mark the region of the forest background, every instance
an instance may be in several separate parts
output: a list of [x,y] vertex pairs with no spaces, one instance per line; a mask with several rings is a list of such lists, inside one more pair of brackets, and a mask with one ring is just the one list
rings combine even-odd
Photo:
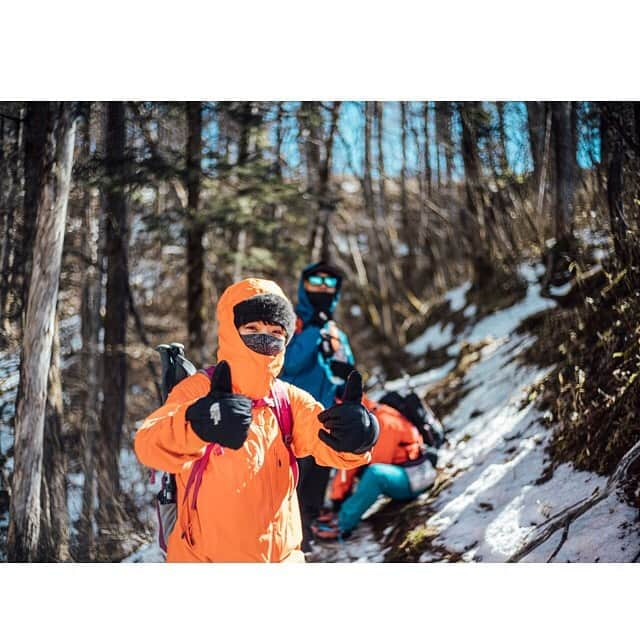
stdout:
[[[543,290],[551,297],[554,287],[572,285],[571,310],[565,318],[568,341],[561,341],[568,371],[552,394],[559,420],[573,423],[559,450],[587,468],[609,473],[638,435],[636,394],[632,393],[638,373],[637,313],[639,196],[640,104],[616,102],[361,102],[339,101],[273,102],[112,102],[10,102],[0,104],[0,315],[2,348],[9,369],[19,361],[21,386],[14,374],[2,380],[6,397],[0,412],[11,442],[1,450],[0,505],[10,513],[6,544],[9,560],[114,560],[122,557],[141,534],[134,502],[121,488],[121,456],[140,420],[160,402],[156,344],[180,340],[197,366],[214,362],[216,346],[213,308],[224,287],[244,276],[257,275],[277,280],[294,299],[299,271],[310,261],[327,258],[348,274],[338,320],[349,332],[359,367],[370,381],[419,371],[426,361],[411,361],[402,348],[423,329],[445,290],[469,279],[472,296],[484,302],[518,297],[524,289],[516,267],[526,258],[544,262]],[[603,268],[596,268],[586,239],[605,232],[613,249]],[[69,472],[82,478],[82,506],[76,520],[70,520],[67,490]],[[597,332],[601,350],[619,356],[605,372],[590,340]],[[591,411],[570,418],[592,385]],[[577,443],[592,441],[587,453]]]

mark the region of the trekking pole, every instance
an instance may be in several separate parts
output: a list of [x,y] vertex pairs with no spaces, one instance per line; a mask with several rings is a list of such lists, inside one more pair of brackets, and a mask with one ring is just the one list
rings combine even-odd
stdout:
[[166,399],[170,390],[167,378],[167,373],[171,368],[171,346],[166,344],[159,344],[155,350],[159,353],[161,360],[161,389],[162,403],[166,402]]

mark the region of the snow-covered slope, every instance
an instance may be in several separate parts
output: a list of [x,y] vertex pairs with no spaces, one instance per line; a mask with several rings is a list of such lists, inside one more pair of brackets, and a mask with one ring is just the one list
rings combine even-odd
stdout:
[[[516,552],[532,528],[603,487],[607,478],[575,470],[566,464],[556,469],[550,479],[541,480],[548,464],[544,453],[550,434],[539,411],[526,401],[528,388],[548,372],[522,363],[518,357],[536,341],[534,337],[514,332],[523,320],[556,304],[540,295],[540,266],[523,265],[519,271],[528,283],[526,295],[515,304],[480,318],[476,306],[467,300],[470,289],[468,282],[449,291],[445,297],[453,313],[462,313],[467,322],[457,333],[453,323],[435,324],[406,347],[408,355],[419,358],[429,351],[446,349],[448,361],[412,377],[411,384],[423,392],[453,371],[463,343],[482,344],[478,360],[464,372],[461,383],[464,396],[449,415],[441,416],[447,428],[448,443],[441,451],[437,496],[427,492],[402,510],[412,512],[412,528],[426,532],[428,541],[417,560],[430,561],[457,558],[469,561],[503,561]],[[606,562],[633,561],[640,552],[640,527],[636,511],[612,495],[573,523],[564,542],[561,530],[526,557],[524,561],[561,561]],[[380,499],[347,543],[316,546],[312,558],[317,561],[382,561],[390,558],[399,540],[400,519],[386,516],[387,502]],[[19,353],[0,353],[0,455],[8,455],[12,442],[9,426],[18,379]],[[141,519],[152,527],[155,516],[150,504],[154,488],[149,486],[145,470],[138,463],[129,444],[121,454],[122,485],[140,509]],[[77,473],[69,475],[69,507],[73,523],[79,515],[83,477]],[[127,560],[133,562],[162,561],[156,545],[141,538],[138,548]],[[2,537],[6,530],[8,513],[0,514],[0,560],[4,551]],[[407,380],[388,381],[386,389],[402,389]],[[4,471],[11,470],[12,459],[8,460]]]
[[[546,467],[545,448],[550,436],[539,411],[526,401],[528,387],[543,378],[547,371],[521,364],[516,357],[535,342],[534,338],[513,332],[520,322],[531,315],[553,306],[554,302],[541,297],[536,268],[524,264],[520,271],[528,283],[527,295],[519,303],[469,324],[460,335],[452,335],[452,325],[430,327],[406,348],[414,357],[450,344],[447,353],[453,358],[430,377],[428,371],[411,379],[416,388],[424,390],[451,370],[462,341],[474,343],[489,339],[480,352],[480,359],[466,371],[462,383],[467,393],[449,416],[441,416],[447,428],[449,442],[442,450],[439,462],[442,480],[450,479],[434,500],[427,491],[409,508],[422,515],[414,529],[426,532],[429,542],[419,561],[436,561],[451,557],[469,561],[504,561],[517,551],[532,528],[603,487],[607,478],[575,470],[569,465],[561,465],[546,482],[541,477]],[[621,562],[634,560],[640,552],[640,528],[636,510],[612,496],[573,522],[563,544],[561,530],[523,560],[528,561]],[[393,521],[380,533],[366,519],[350,539],[340,544],[315,546],[313,559],[319,561],[381,561],[391,551],[390,540],[398,540]],[[449,292],[449,302],[471,319],[475,309],[466,314],[467,304],[464,298],[468,285]],[[374,520],[382,520],[383,513],[374,514],[386,501],[380,500],[367,515]],[[404,381],[396,381],[388,386],[400,387]]]

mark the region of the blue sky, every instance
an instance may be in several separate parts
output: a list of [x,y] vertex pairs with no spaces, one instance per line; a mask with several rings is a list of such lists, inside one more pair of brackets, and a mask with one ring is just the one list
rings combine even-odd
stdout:
[[[333,167],[335,174],[362,174],[364,151],[364,102],[351,102],[342,103],[339,121],[339,134],[335,141]],[[517,174],[533,170],[529,149],[526,106],[524,102],[506,102],[505,108],[506,151],[509,167]],[[399,102],[384,102],[383,147],[386,173],[390,176],[399,176],[402,160],[401,137],[401,115]],[[300,102],[286,102],[284,106],[286,117],[283,154],[292,173],[300,168],[301,160],[298,142],[298,128],[296,115]],[[410,130],[408,138],[408,167],[410,174],[422,170],[422,161],[416,145],[414,130],[421,139],[423,129],[422,102],[409,102],[408,107]],[[597,131],[590,130],[584,124],[580,127],[577,156],[578,164],[585,169],[592,166],[593,161],[599,161],[599,143]],[[430,125],[430,163],[435,166],[437,156],[435,142],[435,118],[432,110]],[[460,135],[460,124],[454,110],[452,133],[455,147],[459,147]],[[498,116],[495,103],[485,101],[484,106],[490,116],[492,125],[497,126]],[[463,173],[460,155],[456,154],[453,159],[453,177],[461,177]],[[205,134],[212,146],[216,144],[217,134],[214,122]],[[276,108],[274,103],[274,109],[270,110],[266,120],[274,121]],[[270,133],[271,143],[275,142],[275,130],[272,126]],[[375,166],[377,153],[374,145],[372,162]]]

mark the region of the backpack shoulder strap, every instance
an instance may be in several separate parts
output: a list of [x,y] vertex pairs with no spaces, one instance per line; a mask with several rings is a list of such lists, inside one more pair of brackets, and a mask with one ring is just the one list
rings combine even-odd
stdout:
[[293,431],[293,417],[291,405],[287,391],[286,385],[281,379],[276,379],[272,387],[272,398],[274,402],[274,412],[280,428],[284,442],[289,453],[290,464],[294,478],[294,483],[297,487],[299,476],[299,470],[297,460],[292,449]]
[[[293,428],[293,417],[291,405],[287,391],[287,385],[281,380],[276,378],[271,390],[271,395],[274,405],[273,410],[281,432],[285,446],[287,447],[291,469],[294,477],[294,486],[297,486],[299,477],[299,470],[297,460],[292,450]],[[203,370],[206,375],[211,378],[215,369],[215,365]]]

